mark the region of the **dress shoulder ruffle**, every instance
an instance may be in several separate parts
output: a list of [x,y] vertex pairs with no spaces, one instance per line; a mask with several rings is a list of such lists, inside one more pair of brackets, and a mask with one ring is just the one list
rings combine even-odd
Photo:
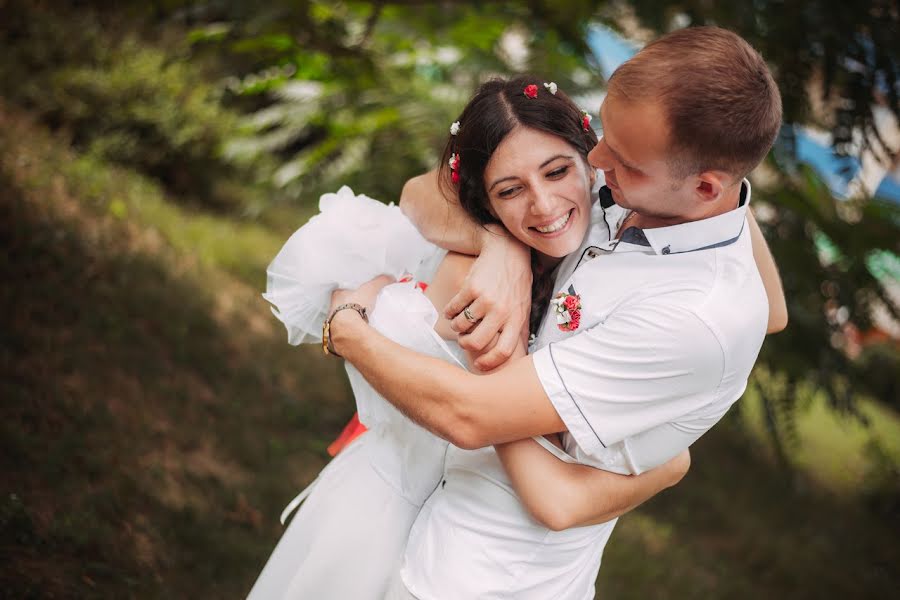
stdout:
[[446,252],[424,239],[397,206],[385,204],[361,194],[357,195],[346,185],[334,193],[324,194],[319,201],[319,212],[289,238],[267,269],[267,289],[263,296],[272,306],[272,312],[287,327],[289,344],[321,342],[321,326],[327,314],[333,290],[343,288],[355,288],[378,275],[385,274],[398,278],[408,273],[420,280],[429,280]]

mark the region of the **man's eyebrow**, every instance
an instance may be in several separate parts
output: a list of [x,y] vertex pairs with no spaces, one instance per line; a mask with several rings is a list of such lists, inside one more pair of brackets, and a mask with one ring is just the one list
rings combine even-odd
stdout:
[[[574,156],[563,154],[558,154],[551,157],[542,163],[538,168],[541,169],[552,163],[554,161],[561,158],[570,160],[574,160]],[[498,184],[505,181],[510,180],[519,179],[514,176],[506,176],[508,177],[503,177],[494,181],[489,188],[488,191],[489,192]]]
[[617,161],[627,167],[634,170],[639,170],[638,168],[622,158],[621,155],[606,142],[607,148]]

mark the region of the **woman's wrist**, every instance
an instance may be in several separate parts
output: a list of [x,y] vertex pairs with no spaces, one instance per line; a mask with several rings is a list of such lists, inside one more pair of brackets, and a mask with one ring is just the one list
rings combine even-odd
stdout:
[[360,313],[355,310],[341,310],[335,314],[331,320],[330,329],[330,338],[332,349],[344,358],[352,347],[354,338],[358,340],[361,329],[367,326]]
[[478,228],[475,243],[476,248],[479,254],[485,251],[488,247],[493,246],[515,243],[520,243],[501,225],[492,223]]

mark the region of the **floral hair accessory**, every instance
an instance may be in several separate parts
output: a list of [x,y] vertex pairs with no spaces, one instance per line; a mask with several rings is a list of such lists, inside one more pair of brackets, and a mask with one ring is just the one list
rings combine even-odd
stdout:
[[451,170],[451,179],[454,184],[459,183],[460,176],[459,175],[459,169],[460,157],[458,153],[453,153],[449,160],[449,166]]
[[458,133],[460,129],[460,121],[456,121],[451,124],[450,129],[450,134],[454,136],[456,136]]
[[524,89],[524,95],[529,98],[534,99],[537,97],[538,91],[538,87],[534,84],[529,84]]
[[592,117],[587,111],[582,109],[582,126],[585,132],[590,130],[590,124],[592,120]]
[[568,291],[559,292],[551,301],[552,310],[555,314],[558,328],[562,331],[568,332],[576,330],[580,326],[581,308],[582,308],[580,295],[576,294],[573,286],[569,286]]
[[558,88],[557,84],[554,82],[545,83],[543,85],[552,95],[556,95]]

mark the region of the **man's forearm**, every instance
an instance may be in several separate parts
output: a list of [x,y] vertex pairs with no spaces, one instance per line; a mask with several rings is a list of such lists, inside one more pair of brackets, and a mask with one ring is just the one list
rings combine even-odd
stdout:
[[[471,413],[467,409],[467,401],[471,396],[466,387],[469,380],[478,377],[444,361],[419,354],[386,338],[362,321],[355,311],[345,310],[336,314],[332,322],[332,341],[338,352],[358,369],[365,378],[377,391],[411,419],[438,436],[462,448],[472,447],[474,438]],[[395,365],[407,365],[407,369],[397,369]]]

